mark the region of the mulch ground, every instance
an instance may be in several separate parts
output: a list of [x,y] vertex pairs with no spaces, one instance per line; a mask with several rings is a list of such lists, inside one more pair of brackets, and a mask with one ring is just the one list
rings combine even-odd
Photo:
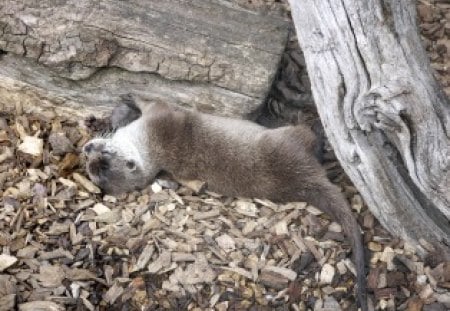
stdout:
[[[200,181],[181,185],[169,180],[158,180],[145,190],[117,197],[103,196],[98,188],[87,179],[80,148],[94,134],[83,122],[42,116],[30,116],[22,113],[19,102],[16,115],[0,115],[0,247],[0,310],[263,310],[355,310],[355,277],[350,248],[339,224],[306,202],[277,205],[265,200],[224,197],[210,192]],[[367,249],[368,281],[371,304],[375,310],[441,311],[450,309],[450,262],[416,256],[412,246],[390,236],[376,221],[328,148],[325,165],[332,180],[341,187],[348,199],[363,230]],[[307,77],[301,53],[294,37],[287,48],[279,78],[274,87],[271,100],[279,115],[287,116],[313,110]],[[419,1],[418,8],[422,33],[436,76],[450,95],[449,60],[450,4],[440,1]],[[235,1],[253,8],[286,12],[285,3],[274,1]],[[423,240],[423,247],[432,248]]]

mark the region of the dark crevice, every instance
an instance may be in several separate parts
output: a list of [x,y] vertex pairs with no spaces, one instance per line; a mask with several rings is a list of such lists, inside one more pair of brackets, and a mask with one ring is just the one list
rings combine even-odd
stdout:
[[[303,123],[316,128],[321,127],[320,121],[317,114],[317,110],[312,97],[310,85],[302,79],[302,73],[306,73],[306,65],[302,54],[298,45],[298,41],[295,35],[295,29],[290,26],[288,37],[282,56],[279,63],[277,71],[273,77],[270,89],[262,104],[244,117],[268,128],[274,128],[282,126]],[[287,89],[292,93],[283,93]],[[292,75],[294,69],[296,75]]]
[[4,51],[5,50],[0,50],[0,62],[3,58],[8,52]]
[[[416,185],[409,175],[409,172],[404,163],[402,159],[401,155],[396,148],[391,148],[395,151],[388,154],[388,157],[396,168],[404,183],[408,186],[415,198],[423,209],[425,214],[432,219],[432,220],[442,231],[446,233],[446,237],[441,238],[448,243],[450,242],[450,221],[448,221],[446,216],[428,199]],[[383,135],[387,141],[387,137],[383,134]]]
[[336,55],[333,52],[332,55],[337,67],[337,74],[338,74],[340,78],[340,82],[338,88],[338,102],[337,104],[340,109],[339,110],[341,113],[341,119],[345,121],[345,114],[344,100],[347,94],[347,88],[345,82],[344,76],[338,62]]
[[[446,119],[446,114],[448,114],[444,107],[450,107],[450,100],[448,96],[444,93],[443,88],[439,87],[436,89],[434,89],[436,93],[439,103],[432,102],[433,108],[434,108],[436,112],[436,116],[439,120],[439,124],[442,128],[443,133],[447,136],[445,137],[450,138],[450,129],[446,126],[450,126],[450,124],[447,125],[448,121]],[[435,85],[439,85],[439,84],[435,79]]]
[[23,52],[22,57],[27,57],[28,51],[27,52],[27,47],[25,43],[26,39],[26,37],[25,37],[22,42],[22,44]]
[[399,173],[402,177],[404,181],[408,186],[411,190],[412,193],[414,193],[415,197],[420,204],[424,211],[442,231],[446,233],[447,237],[441,237],[448,242],[450,242],[450,221],[448,221],[446,216],[429,200],[415,184],[410,177],[408,171],[405,167],[402,161],[398,160],[395,164],[397,168]]
[[70,79],[66,77],[60,77],[71,83],[80,84],[84,82],[88,82],[88,81],[96,79],[97,76],[102,74],[108,71],[119,70],[127,72],[131,74],[141,74],[158,77],[160,79],[164,80],[168,83],[176,83],[184,85],[195,86],[206,86],[215,87],[233,93],[238,94],[244,97],[253,98],[257,99],[258,97],[238,92],[234,90],[227,88],[226,87],[208,83],[209,82],[187,80],[183,80],[169,79],[163,76],[157,72],[143,71],[132,71],[125,69],[121,67],[112,66],[110,67],[100,67],[96,68],[96,71],[87,77],[82,79],[74,80]]
[[[262,104],[258,106],[255,110],[246,115],[246,119],[254,121],[257,123],[267,127],[278,127],[279,117],[280,117],[278,112],[273,110],[271,103],[271,99],[276,96],[276,81],[282,80],[281,74],[283,69],[280,63],[277,67],[277,70],[273,78],[270,89]],[[289,40],[287,40],[282,54],[286,54],[288,47]],[[288,37],[292,35],[294,29],[290,29]],[[281,64],[281,57],[280,62]]]
[[413,127],[414,122],[411,120],[409,114],[405,112],[407,111],[402,110],[398,113],[400,118],[408,128],[410,135],[410,140],[409,151],[413,160],[415,165],[415,152],[417,145],[417,138],[416,131]]

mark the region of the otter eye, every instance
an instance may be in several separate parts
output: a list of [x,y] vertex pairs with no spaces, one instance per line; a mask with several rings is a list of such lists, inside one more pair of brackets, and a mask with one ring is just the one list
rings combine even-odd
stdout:
[[126,165],[128,169],[133,170],[136,168],[136,165],[134,161],[130,160],[128,160],[127,162],[126,160]]

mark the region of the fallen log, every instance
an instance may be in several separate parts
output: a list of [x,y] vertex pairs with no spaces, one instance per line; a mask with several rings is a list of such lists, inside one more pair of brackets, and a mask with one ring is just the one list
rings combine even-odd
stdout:
[[116,0],[22,1],[9,0],[0,2],[0,50],[7,53],[0,58],[0,103],[3,109],[9,109],[14,103],[21,102],[27,110],[55,108],[58,113],[68,112],[83,115],[94,112],[100,114],[116,104],[121,94],[131,92],[144,97],[161,99],[223,115],[244,115],[252,111],[264,101],[277,69],[287,38],[289,23],[279,18],[265,16],[233,6],[229,2],[217,0],[120,1]]

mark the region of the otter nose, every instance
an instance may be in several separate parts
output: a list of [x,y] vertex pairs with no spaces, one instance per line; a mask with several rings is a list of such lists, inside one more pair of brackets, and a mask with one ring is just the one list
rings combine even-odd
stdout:
[[83,152],[86,154],[87,154],[91,153],[94,149],[94,143],[92,142],[88,142],[90,143],[85,144],[83,148]]

